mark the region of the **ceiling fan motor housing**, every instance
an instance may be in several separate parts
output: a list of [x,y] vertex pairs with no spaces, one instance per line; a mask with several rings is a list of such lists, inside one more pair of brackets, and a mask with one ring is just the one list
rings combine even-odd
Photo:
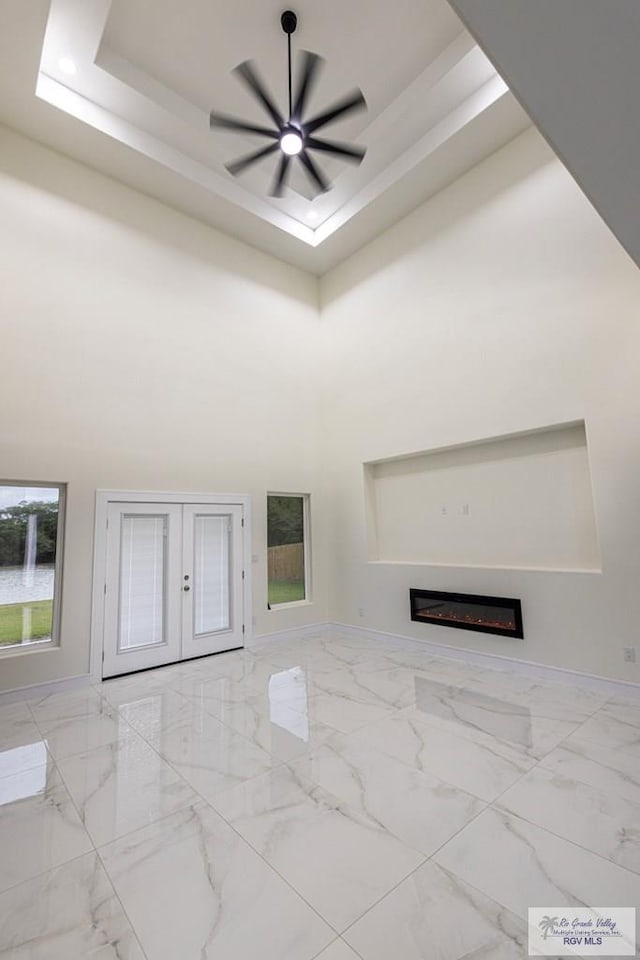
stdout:
[[297,25],[297,16],[293,11],[287,10],[281,14],[281,23],[283,31],[288,35],[290,35],[296,31]]

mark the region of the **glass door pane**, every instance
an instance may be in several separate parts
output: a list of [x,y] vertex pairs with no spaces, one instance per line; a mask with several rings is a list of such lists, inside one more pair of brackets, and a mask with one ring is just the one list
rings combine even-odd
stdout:
[[176,661],[181,658],[181,626],[182,508],[181,504],[111,502],[108,509],[103,666],[103,679]]
[[182,657],[186,659],[243,646],[243,601],[244,597],[243,562],[242,506],[233,504],[184,504],[183,509],[183,610]]
[[230,541],[231,521],[228,515],[216,516],[196,515],[194,519],[194,631],[196,636],[229,629],[231,622],[230,597]]
[[166,549],[167,517],[162,515],[153,516],[123,515],[121,519],[120,590],[119,650],[165,643],[164,603],[166,572]]

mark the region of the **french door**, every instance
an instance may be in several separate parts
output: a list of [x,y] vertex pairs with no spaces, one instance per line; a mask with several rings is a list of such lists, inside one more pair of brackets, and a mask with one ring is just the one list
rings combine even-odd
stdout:
[[109,502],[107,513],[107,532],[103,664],[103,678],[236,648],[243,646],[243,507],[237,504]]

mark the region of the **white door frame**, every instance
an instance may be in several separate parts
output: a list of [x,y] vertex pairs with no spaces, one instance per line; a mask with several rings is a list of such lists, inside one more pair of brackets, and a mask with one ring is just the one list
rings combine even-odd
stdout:
[[245,644],[251,640],[252,626],[251,552],[252,548],[251,525],[251,496],[244,495],[180,492],[114,490],[97,489],[96,498],[91,622],[90,673],[92,682],[102,682],[102,656],[104,637],[105,605],[105,590],[107,570],[107,525],[108,507],[111,502],[144,503],[174,503],[231,504],[243,506],[243,548],[244,556],[243,609],[245,630],[244,637]]

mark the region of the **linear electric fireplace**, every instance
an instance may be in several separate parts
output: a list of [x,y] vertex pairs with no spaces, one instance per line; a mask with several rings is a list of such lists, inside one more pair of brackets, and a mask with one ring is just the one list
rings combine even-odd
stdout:
[[410,592],[411,620],[481,632],[489,633],[516,638],[524,638],[520,599],[516,599],[433,591],[411,588]]

